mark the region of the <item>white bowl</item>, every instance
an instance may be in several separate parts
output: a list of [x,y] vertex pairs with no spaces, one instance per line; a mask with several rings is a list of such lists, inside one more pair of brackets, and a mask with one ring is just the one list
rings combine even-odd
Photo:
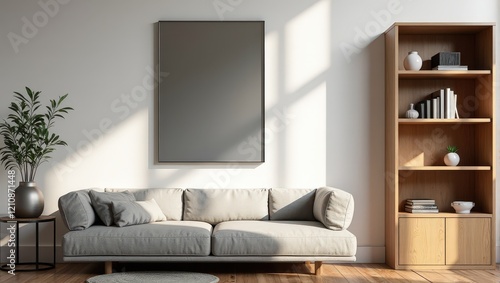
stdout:
[[451,203],[451,206],[455,209],[456,213],[462,214],[466,214],[470,213],[470,211],[475,205],[475,203],[470,201],[455,201]]

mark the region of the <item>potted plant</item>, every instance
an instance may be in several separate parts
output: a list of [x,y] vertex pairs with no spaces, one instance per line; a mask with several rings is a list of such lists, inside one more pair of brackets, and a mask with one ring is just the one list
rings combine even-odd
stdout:
[[41,102],[39,100],[41,91],[34,92],[30,88],[26,87],[26,94],[22,94],[18,92],[14,92],[14,100],[8,108],[12,111],[8,116],[0,125],[0,133],[3,137],[4,146],[0,148],[0,160],[6,170],[10,170],[17,169],[21,179],[18,186],[15,190],[15,216],[21,218],[35,218],[40,216],[43,211],[44,204],[43,195],[40,190],[36,187],[35,178],[39,166],[50,159],[50,154],[55,150],[56,146],[63,146],[68,144],[58,136],[50,131],[58,117],[64,119],[64,115],[74,108],[68,107],[61,107],[68,94],[61,96],[56,100],[50,100],[50,105],[45,107],[45,113],[40,113]]
[[444,163],[449,166],[455,166],[459,164],[460,158],[458,154],[457,155],[458,148],[455,146],[451,146],[450,144],[447,148],[447,153],[444,158]]

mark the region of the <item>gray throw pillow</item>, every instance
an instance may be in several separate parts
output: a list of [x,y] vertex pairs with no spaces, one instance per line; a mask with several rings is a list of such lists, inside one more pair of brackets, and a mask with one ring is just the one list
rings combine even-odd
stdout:
[[135,198],[133,194],[127,191],[121,192],[99,192],[92,190],[89,193],[92,204],[96,213],[102,221],[106,226],[111,226],[113,223],[113,215],[111,209],[111,201],[135,201]]
[[89,190],[81,190],[77,191],[70,192],[60,197],[58,201],[59,212],[60,212],[63,222],[69,230],[82,230],[86,229],[91,226],[95,222],[96,218],[94,210],[91,204],[91,200],[89,196]]
[[130,202],[126,201],[112,201],[111,204],[115,224],[119,227],[149,223],[159,221],[165,221],[166,218],[161,209],[155,200],[151,199],[146,201],[134,201]]

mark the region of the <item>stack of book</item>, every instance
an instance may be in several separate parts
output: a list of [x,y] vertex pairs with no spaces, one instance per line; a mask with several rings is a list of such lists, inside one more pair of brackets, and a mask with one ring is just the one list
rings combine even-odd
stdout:
[[460,65],[460,52],[440,52],[431,57],[431,65],[433,70],[468,70],[468,66],[466,65]]
[[429,99],[424,100],[417,103],[415,108],[419,113],[419,118],[428,119],[458,119],[459,117],[457,109],[457,94],[451,88],[445,88],[447,89],[442,89],[431,94]]
[[405,211],[411,213],[438,213],[439,211],[434,199],[407,199],[405,207]]

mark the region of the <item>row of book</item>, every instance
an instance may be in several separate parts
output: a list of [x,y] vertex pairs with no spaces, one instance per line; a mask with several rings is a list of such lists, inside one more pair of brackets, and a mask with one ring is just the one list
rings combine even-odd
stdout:
[[435,200],[431,199],[407,199],[405,207],[405,211],[411,213],[438,213],[439,211],[437,206]]
[[422,101],[416,104],[415,110],[419,112],[419,118],[428,119],[458,119],[459,117],[457,107],[457,94],[451,88],[445,88],[437,91],[431,94],[430,98]]

